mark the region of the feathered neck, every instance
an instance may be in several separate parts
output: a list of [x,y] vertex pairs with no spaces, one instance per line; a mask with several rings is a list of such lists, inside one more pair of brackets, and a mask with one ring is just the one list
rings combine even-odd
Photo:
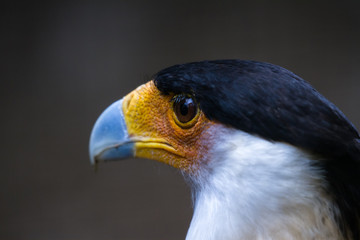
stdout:
[[317,169],[314,165],[310,155],[297,148],[287,144],[267,141],[240,131],[228,130],[224,129],[225,133],[219,134],[222,138],[217,140],[208,160],[197,177],[193,177],[194,203],[194,213],[186,240],[214,240],[221,239],[225,240],[240,239],[282,239],[286,240],[297,239],[342,239],[334,219],[334,212],[328,209],[336,209],[323,190],[326,184],[323,179],[321,169]]

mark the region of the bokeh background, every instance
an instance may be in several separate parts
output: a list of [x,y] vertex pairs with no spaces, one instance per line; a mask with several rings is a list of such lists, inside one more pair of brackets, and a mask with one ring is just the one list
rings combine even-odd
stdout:
[[1,107],[0,226],[0,239],[11,240],[34,239],[38,240],[99,239],[184,239],[192,214],[190,193],[180,174],[176,170],[153,161],[137,159],[100,165],[99,171],[95,173],[89,163],[88,152],[88,141],[91,129],[98,115],[110,104],[141,84],[151,79],[152,75],[163,68],[174,64],[202,60],[236,58],[270,62],[287,68],[307,80],[340,108],[359,129],[360,125],[360,25],[359,0],[327,1],[279,1],[254,0],[242,1],[148,1],[144,0],[114,1],[75,1],[19,2],[14,1],[1,5],[0,60],[1,77],[0,100]]

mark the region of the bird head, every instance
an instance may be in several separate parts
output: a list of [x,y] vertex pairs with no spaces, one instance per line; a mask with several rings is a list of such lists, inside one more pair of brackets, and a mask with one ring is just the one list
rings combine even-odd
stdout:
[[[284,213],[281,209],[308,204],[307,210],[317,208],[322,204],[326,209],[333,205],[333,209],[324,213],[332,226],[336,225],[338,230],[332,231],[346,236],[358,236],[359,191],[354,189],[360,186],[358,174],[360,145],[358,132],[339,109],[320,94],[300,77],[281,67],[266,63],[252,61],[230,60],[216,60],[190,63],[172,66],[157,73],[152,80],[136,89],[107,108],[96,121],[90,137],[90,157],[93,164],[104,161],[117,160],[131,157],[146,158],[162,162],[179,169],[192,179],[197,187],[217,190],[207,192],[203,199],[209,199],[215,192],[223,196],[214,200],[209,208],[221,209],[223,202],[231,202],[235,199],[243,199],[242,203],[237,205],[228,204],[242,212],[241,208],[266,209],[262,212],[278,212],[290,216],[292,211]],[[268,198],[270,204],[272,198],[276,199],[271,207],[266,206],[266,201],[255,200]],[[254,216],[249,209],[246,215],[238,214],[245,220]],[[224,219],[232,219],[232,215],[224,212],[212,215],[223,215]],[[297,202],[292,206],[279,198]],[[199,214],[194,214],[193,223],[198,222]],[[311,204],[320,198],[326,198],[316,205]],[[252,201],[263,207],[253,207]],[[299,195],[299,190],[309,193]],[[317,225],[310,232],[319,230]],[[195,230],[189,235],[196,236]]]

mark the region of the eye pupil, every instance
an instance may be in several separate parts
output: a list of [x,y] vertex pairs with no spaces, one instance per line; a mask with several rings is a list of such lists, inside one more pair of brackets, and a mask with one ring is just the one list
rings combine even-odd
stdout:
[[174,111],[177,118],[179,122],[184,123],[186,123],[190,121],[196,116],[197,112],[197,107],[194,100],[190,97],[180,96],[174,103]]
[[181,103],[180,110],[181,115],[186,116],[188,114],[190,105],[192,103],[188,104],[188,102],[183,100],[184,102]]

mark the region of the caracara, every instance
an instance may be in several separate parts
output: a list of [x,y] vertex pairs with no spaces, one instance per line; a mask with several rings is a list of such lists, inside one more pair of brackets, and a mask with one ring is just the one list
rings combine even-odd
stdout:
[[131,157],[147,158],[171,165],[184,173],[193,193],[194,203],[194,213],[187,235],[186,240],[320,240],[360,240],[360,142],[357,130],[338,108],[315,90],[310,84],[286,69],[267,63],[237,60],[218,60],[197,62],[172,66],[157,73],[152,80],[138,88],[106,109],[96,122],[91,134],[90,151],[92,163]]

